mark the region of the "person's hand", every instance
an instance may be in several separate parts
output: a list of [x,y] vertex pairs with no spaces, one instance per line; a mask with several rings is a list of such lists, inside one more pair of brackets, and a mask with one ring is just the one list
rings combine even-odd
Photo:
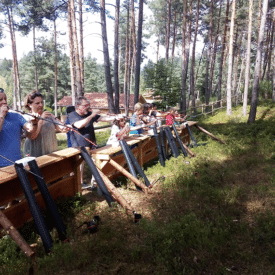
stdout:
[[41,116],[41,118],[45,119],[49,118],[53,116],[50,112],[46,111],[44,111]]
[[100,110],[98,109],[93,109],[92,112],[93,117],[94,116],[100,114]]
[[4,120],[6,116],[9,109],[8,110],[8,105],[4,104],[0,107],[0,118],[1,116]]

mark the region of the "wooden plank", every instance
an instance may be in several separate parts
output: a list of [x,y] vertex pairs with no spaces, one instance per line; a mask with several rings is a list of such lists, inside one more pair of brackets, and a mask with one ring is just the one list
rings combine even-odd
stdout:
[[227,144],[225,142],[212,134],[200,126],[199,125],[195,125],[198,129],[211,137],[211,138],[220,142],[223,144]]
[[[32,216],[26,199],[23,199],[21,202],[9,208],[4,210],[3,212],[11,222],[16,228],[21,227],[24,223],[29,221],[32,220]],[[49,191],[53,199],[54,200],[55,200],[60,197],[67,197],[74,196],[75,194],[75,178],[74,176],[70,176],[68,177],[63,179],[50,186],[49,187]],[[40,192],[35,194],[35,196],[39,205],[41,209],[45,209],[45,205],[41,194]]]

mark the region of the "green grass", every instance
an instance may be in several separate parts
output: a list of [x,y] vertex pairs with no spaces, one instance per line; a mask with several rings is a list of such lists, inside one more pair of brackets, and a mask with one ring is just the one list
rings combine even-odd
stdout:
[[[146,166],[146,174],[152,182],[163,176],[153,188],[153,193],[147,197],[135,191],[130,182],[117,181],[120,191],[132,205],[144,217],[138,225],[133,224],[133,216],[127,216],[120,207],[109,208],[102,198],[93,193],[88,197],[79,196],[59,202],[58,206],[68,227],[68,234],[71,240],[70,244],[59,244],[56,232],[51,232],[55,242],[52,256],[45,255],[40,240],[36,264],[37,274],[275,274],[275,150],[275,104],[271,102],[263,102],[258,105],[256,122],[252,125],[247,124],[247,118],[241,116],[242,106],[234,108],[232,117],[226,116],[225,110],[199,120],[199,124],[227,143],[224,145],[217,142],[198,130],[192,128],[194,136],[200,146],[191,148],[197,157],[187,159],[182,156],[168,160],[163,168],[158,161]],[[10,238],[2,238],[0,242],[0,274],[25,274],[31,265]],[[90,221],[95,214],[100,215],[102,221],[99,225],[99,232],[92,235],[87,233],[85,226],[78,228],[84,221]],[[37,236],[31,227],[24,226],[20,231],[29,243],[33,243]],[[109,135],[100,132],[103,141]]]

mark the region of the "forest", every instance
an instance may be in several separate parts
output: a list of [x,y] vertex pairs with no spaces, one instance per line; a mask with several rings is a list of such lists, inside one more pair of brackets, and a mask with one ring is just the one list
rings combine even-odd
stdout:
[[[57,111],[56,102],[65,95],[72,95],[73,100],[87,92],[106,92],[108,96],[108,106],[111,113],[119,113],[119,97],[121,93],[125,94],[127,114],[129,106],[129,94],[135,94],[135,102],[139,101],[138,96],[148,90],[153,90],[155,95],[161,95],[163,100],[158,107],[175,106],[178,102],[182,113],[191,108],[195,114],[197,105],[204,103],[207,109],[210,102],[215,102],[218,108],[221,104],[221,100],[226,99],[227,116],[232,114],[232,102],[243,102],[243,116],[249,112],[248,123],[254,123],[259,98],[275,100],[275,69],[274,56],[275,2],[268,0],[251,0],[247,1],[225,0],[131,0],[110,2],[90,0],[48,1],[26,0],[2,0],[0,4],[1,19],[0,38],[8,31],[11,41],[12,60],[0,59],[0,85],[8,94],[9,103],[15,108],[22,108],[19,103],[30,90],[36,89],[44,93],[48,106]],[[101,33],[104,61],[101,65],[91,54],[84,52],[85,40],[83,34],[84,24],[83,16],[88,13],[91,18],[96,14],[100,15]],[[18,61],[16,38],[18,34],[30,36],[33,41],[33,49]],[[59,20],[67,22],[67,30],[69,54],[64,51],[65,45],[58,41],[58,33],[62,30],[57,30],[56,23]],[[113,21],[114,50],[111,57],[107,34],[106,17]],[[148,43],[145,38],[149,38],[156,48],[156,56],[145,56]],[[51,38],[35,38],[36,30],[42,30],[51,34]],[[144,7],[150,10],[150,16],[146,15]],[[164,48],[164,57],[160,54]]]

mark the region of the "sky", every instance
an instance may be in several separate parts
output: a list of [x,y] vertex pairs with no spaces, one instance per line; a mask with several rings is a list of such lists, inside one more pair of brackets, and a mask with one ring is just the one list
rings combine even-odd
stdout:
[[[99,22],[100,22],[100,18],[99,14],[90,14],[88,15],[84,15],[84,55],[87,56],[90,52],[92,57],[97,58],[98,63],[103,63],[102,41],[101,36],[101,28]],[[17,58],[20,59],[29,52],[33,50],[33,35],[31,31],[28,36],[24,36],[16,31]],[[60,33],[57,38],[57,42],[60,43],[65,44],[66,48],[66,52],[69,56],[67,21],[64,19],[62,20],[58,20],[57,25],[57,31]],[[0,59],[12,59],[12,55],[11,40],[10,35],[7,28],[4,29],[5,37],[0,42],[4,44],[4,48],[0,48]],[[114,20],[107,18],[107,32],[109,48],[109,52],[110,58],[113,58],[114,29]],[[153,37],[149,40],[144,40],[149,43],[145,53],[151,60],[155,61],[156,57],[156,43],[153,42],[156,38]],[[43,36],[49,38],[53,35],[52,31],[47,32],[37,31],[36,34],[36,39]],[[144,9],[146,16],[149,16],[151,12],[145,4]],[[159,54],[164,54],[164,48],[163,46]],[[112,11],[113,7],[108,6],[108,10]],[[143,65],[148,62],[144,61]]]

